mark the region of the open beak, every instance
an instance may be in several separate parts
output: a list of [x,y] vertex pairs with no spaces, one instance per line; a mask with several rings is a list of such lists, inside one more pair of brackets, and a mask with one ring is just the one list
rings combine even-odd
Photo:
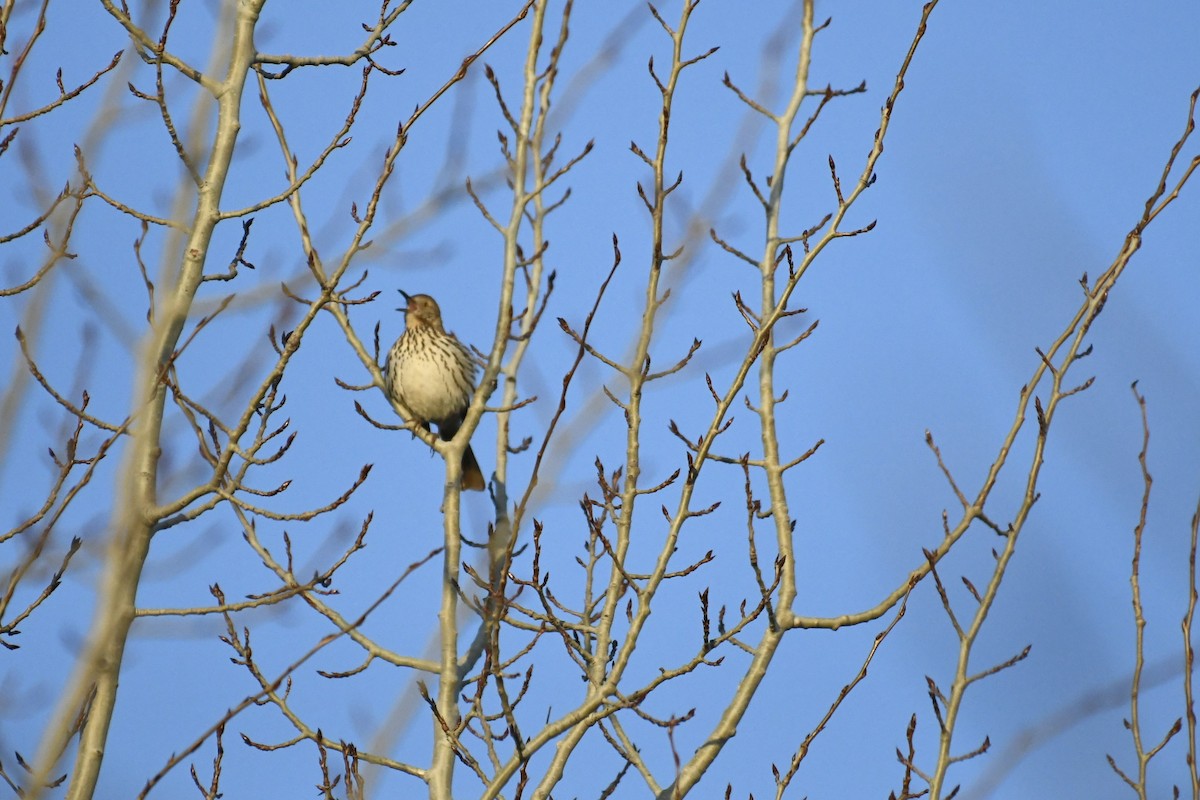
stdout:
[[[411,301],[411,297],[408,293],[401,289],[398,289],[399,293],[405,298],[406,303]],[[398,311],[407,312],[407,306],[403,307],[398,307],[396,310]]]

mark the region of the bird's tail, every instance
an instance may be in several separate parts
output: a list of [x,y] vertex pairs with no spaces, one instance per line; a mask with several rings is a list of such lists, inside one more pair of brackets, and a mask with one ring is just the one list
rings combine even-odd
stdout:
[[463,453],[462,462],[462,472],[461,485],[464,490],[482,491],[485,487],[485,480],[478,462],[469,443]]

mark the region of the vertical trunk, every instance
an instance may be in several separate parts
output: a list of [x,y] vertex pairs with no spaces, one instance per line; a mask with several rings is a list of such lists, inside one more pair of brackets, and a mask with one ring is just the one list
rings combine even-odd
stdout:
[[86,714],[66,799],[89,800],[94,796],[116,700],[122,662],[136,607],[137,590],[157,520],[157,470],[162,451],[161,432],[167,390],[161,378],[172,358],[201,280],[211,238],[219,218],[219,205],[237,139],[242,95],[255,55],[253,32],[265,0],[246,0],[238,5],[227,74],[217,89],[218,123],[207,168],[197,189],[196,207],[179,268],[164,289],[165,300],[155,312],[155,323],[142,342],[132,396],[131,436],[120,472],[120,484],[107,552],[105,572],[90,636],[41,743],[28,795],[37,798],[70,742],[72,724],[86,705]]

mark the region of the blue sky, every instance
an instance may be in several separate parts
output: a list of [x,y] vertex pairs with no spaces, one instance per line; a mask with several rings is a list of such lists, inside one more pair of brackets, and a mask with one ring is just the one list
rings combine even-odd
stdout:
[[[825,616],[873,606],[940,540],[941,510],[956,503],[923,440],[928,428],[964,490],[976,490],[1014,415],[1020,388],[1082,300],[1078,277],[1106,269],[1158,180],[1200,77],[1200,9],[1193,3],[1059,2],[940,5],[898,102],[877,179],[847,220],[876,230],[828,248],[801,284],[795,302],[809,310],[789,331],[820,319],[818,333],[780,361],[782,441],[794,455],[825,438],[819,454],[788,477],[798,543],[799,613]],[[994,752],[951,773],[969,789],[1022,732],[1130,673],[1133,651],[1128,568],[1141,495],[1139,411],[1128,387],[1136,379],[1149,404],[1153,492],[1142,563],[1148,662],[1180,661],[1179,621],[1186,603],[1187,532],[1200,490],[1200,327],[1195,310],[1200,199],[1192,185],[1149,232],[1089,337],[1095,351],[1077,374],[1097,383],[1065,404],[1050,436],[1041,494],[977,651],[980,666],[1033,646],[1028,660],[969,692],[957,743],[963,751],[990,735]],[[614,232],[625,259],[598,317],[600,348],[621,354],[636,330],[648,258],[648,224],[634,185],[647,174],[627,145],[651,146],[658,100],[644,64],[670,57],[662,31],[638,5],[578,3],[559,83],[564,155],[596,145],[566,180],[573,197],[549,222],[547,262],[559,280],[521,380],[538,401],[516,416],[514,436],[541,436],[574,349],[552,320],[582,321],[611,262]],[[287,461],[258,481],[294,480],[275,508],[294,511],[332,499],[370,462],[372,477],[338,515],[288,529],[301,563],[317,564],[350,540],[368,510],[376,514],[366,551],[339,575],[340,604],[359,611],[440,540],[440,467],[419,443],[369,427],[352,409],[355,398],[382,417],[382,398],[348,396],[332,379],[361,384],[365,374],[328,318],[312,328],[282,385],[297,442]],[[461,189],[469,174],[489,202],[502,202],[493,95],[478,66],[413,131],[382,207],[381,228],[354,268],[382,298],[351,313],[364,340],[378,321],[385,348],[401,329],[396,288],[437,295],[451,330],[481,349],[491,343],[501,244]],[[746,91],[791,80],[799,15],[793,3],[704,0],[689,27],[689,52],[722,48],[683,76],[667,169],[685,173],[667,231],[678,243],[691,213],[706,202],[722,235],[754,252],[762,230],[755,200],[723,166],[741,148],[757,176],[767,172],[768,139],[760,126],[742,135],[743,107],[720,83],[725,71]],[[949,682],[957,645],[931,586],[923,585],[861,685],[818,741],[796,780],[795,797],[885,797],[901,776],[894,756],[911,713],[918,713],[918,760],[930,764],[936,739],[923,676]],[[122,88],[126,79],[149,91],[153,78],[143,68],[103,83],[57,114],[27,124],[0,164],[0,234],[32,217],[37,190],[53,192],[72,176],[78,142],[102,187],[126,201],[166,215],[180,170],[157,118]],[[139,621],[131,647],[100,796],[126,796],[254,686],[227,658],[220,620]],[[73,245],[80,257],[53,272],[37,357],[55,386],[89,388],[95,413],[118,419],[129,404],[131,338],[144,328],[145,296],[131,248],[138,226],[95,203],[81,215]],[[303,196],[319,249],[331,259],[344,247],[395,126],[517,9],[514,3],[416,2],[397,27],[382,63],[407,70],[396,80],[375,76],[350,146],[338,152]],[[921,10],[915,2],[819,3],[817,18],[834,17],[815,45],[812,84],[868,90],[832,103],[793,159],[783,220],[792,231],[817,220],[832,204],[827,157],[847,176],[858,172]],[[647,395],[646,482],[657,482],[684,463],[667,421],[693,432],[710,412],[703,372],[728,380],[747,336],[730,293],[757,295],[757,276],[702,237],[687,239],[689,267],[666,275],[673,297],[656,335],[656,363],[670,363],[697,336],[705,342],[693,368]],[[856,669],[881,623],[854,630],[798,632],[783,646],[747,719],[696,795],[770,796],[772,762],[782,765]],[[86,544],[65,585],[25,627],[21,649],[5,655],[0,760],[32,752],[47,709],[87,628],[117,462],[113,458],[63,518],[52,550],[79,534]],[[197,395],[230,414],[262,368],[268,325],[287,328],[296,311],[277,291],[280,280],[308,295],[299,237],[284,207],[258,213],[246,256],[258,269],[202,289],[202,305],[235,291],[236,305],[180,361]],[[598,363],[586,362],[571,391],[564,443],[553,449],[534,515],[545,523],[546,561],[565,595],[576,589],[582,491],[595,492],[594,459],[613,469],[624,451],[621,417],[591,398],[622,383]],[[725,506],[685,535],[680,558],[714,549],[718,564],[668,588],[634,668],[646,677],[697,645],[696,593],[707,587],[732,608],[749,593],[740,474],[731,469],[706,476],[702,495]],[[206,605],[215,580],[231,598],[274,586],[226,511],[157,537],[139,602],[145,607]],[[1103,707],[1026,756],[991,797],[1117,796],[1125,791],[1103,757],[1131,766],[1126,707]],[[296,703],[330,734],[361,742],[412,696],[407,674],[376,665],[353,680],[330,682],[313,671],[352,669],[361,656],[340,642],[296,675]],[[61,65],[67,85],[91,74],[127,41],[100,7],[57,4],[8,114],[54,95],[53,70]],[[271,742],[292,735],[273,708],[241,715],[227,733],[226,796],[292,796],[315,785],[314,753],[248,754],[233,731]],[[358,69],[302,70],[269,86],[301,164],[310,160],[345,117]],[[62,412],[34,390],[21,405],[0,466],[0,504],[12,519],[37,507],[51,472],[44,452],[64,431]],[[269,2],[256,39],[263,52],[340,53],[357,46],[371,3]],[[252,89],[225,205],[236,208],[283,187],[283,165]],[[366,627],[402,652],[422,652],[435,626],[434,572],[420,572]],[[245,615],[267,671],[281,669],[329,630],[305,608]],[[651,699],[655,715],[700,711],[676,736],[685,757],[703,738],[739,664],[730,664]],[[582,690],[550,646],[528,711],[532,723],[566,709]],[[204,65],[217,3],[183,3],[171,46]],[[986,580],[994,534],[973,529],[941,571],[948,584]],[[617,766],[597,740],[555,796],[596,797]],[[1178,676],[1143,696],[1147,738],[1154,742],[1184,709]],[[994,517],[1006,521],[1021,491],[1034,427],[1028,424],[994,496]],[[486,55],[514,104],[528,29],[520,25]],[[177,422],[162,481],[168,495],[196,481],[195,447]],[[45,247],[38,236],[0,247],[2,284],[18,283]],[[390,754],[420,761],[429,744],[429,725],[419,700]],[[1182,742],[1172,742],[1151,774],[1156,795],[1185,780]],[[758,447],[753,417],[742,407],[723,448],[731,453]],[[663,731],[640,728],[647,757],[663,776],[672,769]],[[29,322],[29,294],[0,299],[0,332]],[[659,543],[663,526],[652,501],[636,531],[643,558]],[[491,507],[477,495],[465,499],[466,534],[482,539]],[[213,270],[235,251],[242,228],[232,221],[217,231]],[[474,442],[486,473],[494,460],[494,423],[486,417]],[[450,202],[431,218],[412,216],[435,188],[450,188]],[[180,126],[191,120],[192,87],[174,79]],[[88,128],[100,108],[119,110],[118,123],[98,138]],[[379,795],[413,790],[406,778],[376,775]],[[601,42],[616,40],[610,65],[588,78]],[[157,270],[164,244],[153,234],[145,255]],[[158,793],[189,792],[182,769]],[[13,340],[0,367],[11,376],[20,355]],[[513,458],[514,477],[528,474],[529,455]],[[285,527],[263,523],[277,547]],[[632,773],[622,790],[645,796]]]

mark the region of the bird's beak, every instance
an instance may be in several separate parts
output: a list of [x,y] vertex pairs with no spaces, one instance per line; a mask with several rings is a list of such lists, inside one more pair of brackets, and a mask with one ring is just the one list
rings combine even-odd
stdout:
[[[401,289],[398,289],[399,293],[405,298],[406,303],[411,301],[411,297],[408,293]],[[399,307],[395,310],[400,311],[407,312],[407,307]]]

